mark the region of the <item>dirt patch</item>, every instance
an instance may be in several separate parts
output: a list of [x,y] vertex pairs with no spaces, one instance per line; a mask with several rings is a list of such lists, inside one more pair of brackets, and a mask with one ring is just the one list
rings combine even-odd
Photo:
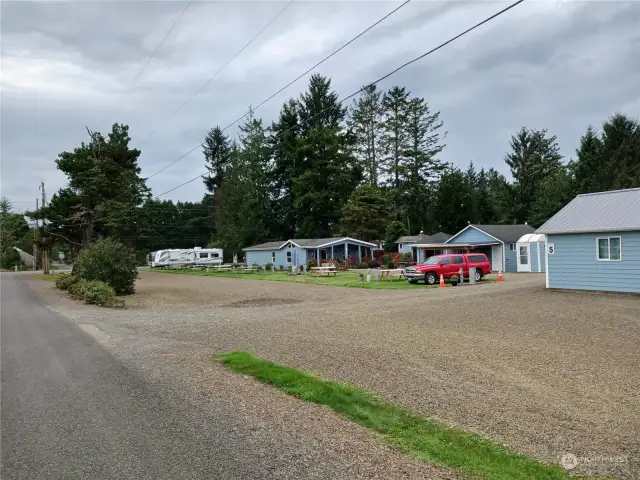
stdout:
[[254,307],[264,307],[282,305],[288,305],[293,304],[302,303],[302,300],[298,299],[290,298],[259,298],[255,299],[248,299],[236,301],[224,306],[235,308]]

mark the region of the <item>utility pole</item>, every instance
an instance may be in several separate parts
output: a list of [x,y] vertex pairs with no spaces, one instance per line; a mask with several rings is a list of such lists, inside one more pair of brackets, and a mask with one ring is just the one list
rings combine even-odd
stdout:
[[36,198],[35,223],[34,233],[33,254],[33,271],[37,270],[38,249],[37,242],[37,233],[39,226],[38,216],[39,208],[39,200],[40,199]]
[[[46,205],[46,201],[45,186],[43,181],[41,181],[40,189],[41,191],[41,202],[43,215],[42,216],[42,233],[41,238],[44,242],[45,235],[45,231],[46,225],[44,211]],[[42,264],[43,274],[47,274],[49,273],[47,257],[47,248],[43,248],[42,257]]]

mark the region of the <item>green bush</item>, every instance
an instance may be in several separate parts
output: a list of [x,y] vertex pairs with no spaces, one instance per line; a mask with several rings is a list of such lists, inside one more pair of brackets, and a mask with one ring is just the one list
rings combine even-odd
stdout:
[[78,280],[78,276],[63,273],[58,276],[55,282],[56,288],[63,290],[68,290],[72,284],[76,283]]
[[391,260],[392,262],[392,256],[387,254],[386,254],[382,256],[382,262],[380,262],[384,265],[388,264]]
[[388,270],[389,269],[395,269],[396,267],[395,263],[393,261],[389,261],[386,266]]
[[284,270],[284,266],[283,265],[279,265],[279,270],[282,271]]
[[273,264],[269,262],[264,265],[264,270],[267,271],[271,271]]
[[15,266],[17,266],[18,270],[22,270],[26,267],[20,256],[19,252],[12,247],[10,247],[3,251],[0,257],[0,267],[9,270],[14,270]]
[[93,280],[86,283],[84,294],[85,303],[101,306],[109,306],[113,305],[116,299],[116,295],[115,290],[105,282]]
[[77,299],[83,299],[85,294],[86,289],[89,281],[79,278],[75,282],[70,284],[67,290],[71,296]]
[[117,295],[132,294],[135,289],[135,281],[138,277],[135,254],[132,250],[114,239],[104,238],[90,245],[80,252],[74,264],[72,274],[89,281],[95,280],[104,282],[111,286]]

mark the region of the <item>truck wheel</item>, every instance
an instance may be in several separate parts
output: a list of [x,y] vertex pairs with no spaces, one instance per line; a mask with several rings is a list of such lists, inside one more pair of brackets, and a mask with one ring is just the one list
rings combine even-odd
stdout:
[[480,270],[476,270],[474,275],[475,279],[476,283],[477,282],[481,281],[482,277],[482,272]]
[[436,276],[433,272],[426,274],[425,279],[425,284],[432,285],[434,285],[436,282]]

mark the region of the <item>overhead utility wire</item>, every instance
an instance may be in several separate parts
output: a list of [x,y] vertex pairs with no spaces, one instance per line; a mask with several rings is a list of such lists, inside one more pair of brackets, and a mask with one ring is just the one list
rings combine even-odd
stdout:
[[181,12],[167,32],[161,41],[156,47],[143,66],[133,79],[131,83],[135,83],[140,76],[150,63],[174,29],[180,21],[193,2],[193,0],[189,0],[185,7]]
[[[412,0],[407,0],[391,11],[351,39],[317,63],[303,72],[303,73],[257,105],[253,110],[254,111],[262,106],[302,78],[310,72],[325,62],[362,36],[391,16],[403,7],[407,5]],[[181,160],[205,144],[202,142],[175,160],[171,162],[147,178],[147,180],[157,175]],[[249,113],[246,113],[222,129],[222,133],[234,125],[246,117]]]
[[[266,30],[290,7],[294,0],[292,0],[283,8],[255,35],[234,55],[216,72],[174,111],[165,121],[166,123],[170,120],[195,97],[205,88],[230,64],[245,50]],[[160,126],[153,131],[141,142],[145,142],[159,130]]]
[[[367,86],[374,85],[386,79],[410,65],[439,50],[460,38],[524,2],[524,0],[518,0],[508,6],[457,35],[442,43],[436,47],[405,63],[374,81],[365,86],[348,96],[342,99],[337,103],[341,104],[346,101],[362,92]],[[169,190],[158,195],[158,197],[168,194],[202,177],[203,173]],[[333,107],[330,107],[321,111],[309,119],[317,117]],[[280,133],[285,133],[294,129],[290,128]]]
[[[384,80],[410,65],[439,50],[460,38],[512,9],[525,1],[523,0],[518,0],[492,15],[462,32],[421,55],[406,62],[395,69],[348,96],[339,101],[340,104],[362,92],[367,86],[374,85]],[[157,195],[156,199],[174,191],[202,177],[203,173],[193,178]],[[330,107],[321,111],[309,119],[315,118],[331,108]],[[281,132],[284,133],[294,130],[291,128]],[[129,207],[129,210],[136,207]]]

